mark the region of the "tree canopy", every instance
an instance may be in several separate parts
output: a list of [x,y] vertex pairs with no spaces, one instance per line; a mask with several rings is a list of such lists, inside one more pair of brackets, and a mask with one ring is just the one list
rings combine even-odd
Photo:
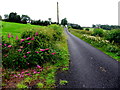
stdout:
[[61,20],[61,25],[65,25],[64,26],[68,24],[68,22],[66,18],[65,18]]

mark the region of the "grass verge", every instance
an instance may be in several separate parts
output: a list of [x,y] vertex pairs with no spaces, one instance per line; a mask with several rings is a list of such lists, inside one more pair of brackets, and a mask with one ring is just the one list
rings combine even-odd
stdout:
[[88,33],[92,33],[88,31],[86,32],[87,31],[75,30],[70,29],[69,31],[74,35],[79,38],[83,40],[96,48],[100,50],[106,54],[110,56],[118,61],[120,61],[120,54],[119,56],[120,47],[117,45],[113,44],[106,40],[100,37],[94,36],[92,36]]

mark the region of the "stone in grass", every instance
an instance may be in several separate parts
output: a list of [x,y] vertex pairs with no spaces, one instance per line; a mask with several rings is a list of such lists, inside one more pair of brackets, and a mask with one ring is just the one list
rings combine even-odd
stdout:
[[60,80],[60,85],[64,85],[68,83],[68,81],[64,80]]

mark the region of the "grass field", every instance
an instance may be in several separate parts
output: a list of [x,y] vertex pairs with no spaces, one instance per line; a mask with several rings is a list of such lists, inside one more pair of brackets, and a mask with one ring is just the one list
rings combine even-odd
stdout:
[[[7,36],[8,34],[9,33],[10,33],[14,36],[19,35],[17,36],[20,37],[21,33],[25,31],[26,30],[33,29],[31,28],[38,27],[42,27],[40,26],[33,25],[27,24],[21,24],[17,23],[5,22],[1,22],[2,26],[3,24],[2,30],[2,34],[3,36]],[[15,38],[16,37],[14,37],[14,38]]]

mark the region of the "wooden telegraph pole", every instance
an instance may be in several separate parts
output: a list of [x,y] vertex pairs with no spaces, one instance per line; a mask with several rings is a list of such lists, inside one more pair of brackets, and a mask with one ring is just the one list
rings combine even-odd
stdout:
[[58,1],[57,4],[57,22],[59,25],[59,10]]

